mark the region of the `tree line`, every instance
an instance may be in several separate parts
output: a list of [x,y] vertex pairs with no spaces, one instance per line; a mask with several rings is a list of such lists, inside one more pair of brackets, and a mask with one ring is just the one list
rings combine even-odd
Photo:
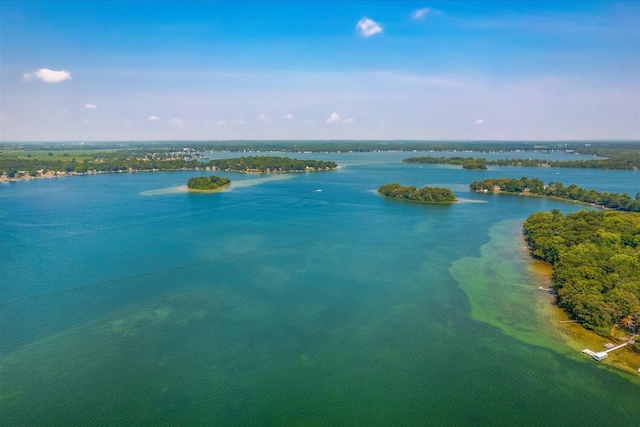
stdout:
[[610,193],[584,189],[574,184],[565,187],[561,182],[550,181],[546,186],[539,178],[528,179],[526,176],[519,179],[511,178],[490,178],[479,181],[475,181],[470,184],[471,191],[486,192],[493,192],[500,191],[510,193],[523,193],[583,202],[618,210],[630,212],[640,212],[640,193],[637,193],[634,200],[628,194]]
[[238,158],[222,159],[216,159],[212,160],[207,164],[216,169],[228,171],[251,172],[259,172],[263,173],[270,172],[292,172],[315,171],[325,171],[337,168],[337,163],[330,161],[306,160],[293,159],[288,157],[272,156],[243,156]]
[[18,176],[22,171],[32,176],[36,176],[40,173],[45,174],[49,171],[71,173],[86,173],[90,171],[103,172],[115,172],[131,170],[140,171],[162,170],[160,171],[191,169],[189,170],[205,169],[207,165],[197,160],[184,157],[161,158],[125,156],[121,155],[108,155],[91,159],[78,160],[74,158],[41,159],[25,158],[0,158],[0,175],[4,174],[11,178]]
[[403,159],[403,162],[409,163],[438,164],[461,165],[463,169],[482,170],[487,170],[487,160],[484,158],[458,157],[457,156],[451,157],[420,156],[418,157],[414,157]]
[[412,163],[438,164],[461,165],[466,169],[487,169],[487,165],[492,166],[546,167],[575,168],[602,169],[631,170],[640,170],[640,153],[635,151],[626,150],[622,152],[613,152],[613,157],[605,159],[578,160],[556,161],[541,159],[531,159],[519,158],[487,160],[486,158],[462,157],[455,156],[451,157],[440,157],[428,156],[414,157],[403,159],[403,162]]
[[557,291],[559,306],[567,310],[571,316],[585,327],[603,335],[609,335],[612,327],[617,324],[636,333],[640,320],[640,214],[616,212],[581,211],[564,216],[559,210],[548,212],[537,212],[528,217],[523,225],[525,237],[534,256],[554,266],[554,286]]
[[378,192],[383,195],[390,198],[409,201],[428,203],[448,203],[456,201],[456,195],[450,190],[445,188],[433,187],[425,187],[417,190],[415,186],[402,186],[397,183],[392,183],[380,186]]
[[187,182],[187,186],[189,189],[200,190],[214,190],[219,188],[230,183],[230,179],[212,175],[208,177],[194,177],[190,178]]

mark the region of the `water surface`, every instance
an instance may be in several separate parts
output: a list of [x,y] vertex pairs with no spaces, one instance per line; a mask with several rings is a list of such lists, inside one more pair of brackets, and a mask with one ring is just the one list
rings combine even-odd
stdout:
[[[532,212],[557,208],[566,213],[584,208],[577,204],[543,199],[469,193],[468,183],[488,177],[535,177],[601,190],[633,193],[639,172],[502,167],[487,171],[466,171],[456,167],[400,163],[407,153],[306,154],[346,166],[338,171],[289,175],[282,179],[218,172],[238,183],[234,189],[212,195],[165,190],[182,186],[195,172],[116,174],[21,182],[0,186],[0,425],[224,424],[329,425],[368,424],[508,425],[537,421],[538,425],[632,423],[637,420],[638,381],[630,376],[619,375],[565,348],[536,317],[536,300],[519,238],[519,223]],[[451,187],[464,202],[451,205],[426,205],[394,202],[378,196],[374,190],[388,182]]]

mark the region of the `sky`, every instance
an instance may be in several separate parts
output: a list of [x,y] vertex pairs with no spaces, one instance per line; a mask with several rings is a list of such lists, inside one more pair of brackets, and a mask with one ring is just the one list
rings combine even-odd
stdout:
[[392,139],[435,140],[640,140],[640,1],[524,2],[442,1],[438,2],[390,1],[232,1],[140,1],[0,1],[0,141],[262,140]]

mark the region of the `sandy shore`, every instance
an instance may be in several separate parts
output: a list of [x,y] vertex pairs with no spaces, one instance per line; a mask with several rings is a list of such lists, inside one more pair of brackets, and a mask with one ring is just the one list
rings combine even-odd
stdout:
[[202,193],[204,194],[217,193],[228,190],[230,186],[230,182],[226,184],[221,186],[215,189],[193,189],[186,187],[188,186],[181,187],[179,188],[184,188],[187,192],[192,193]]
[[[583,327],[579,324],[571,321],[567,313],[555,304],[556,297],[552,293],[540,290],[539,297],[542,302],[543,311],[542,315],[549,321],[552,333],[560,339],[570,348],[576,352],[575,358],[589,359],[588,355],[581,353],[583,349],[590,349],[597,352],[606,350],[604,345],[608,343],[620,344],[625,341],[611,337],[603,337]],[[625,372],[639,375],[638,370],[640,366],[640,354],[629,348],[622,348],[608,354],[608,358],[600,362],[593,361],[593,363],[600,363]],[[552,276],[554,267],[544,262],[532,258],[529,269],[534,279],[533,283],[536,287],[549,288],[553,286]]]

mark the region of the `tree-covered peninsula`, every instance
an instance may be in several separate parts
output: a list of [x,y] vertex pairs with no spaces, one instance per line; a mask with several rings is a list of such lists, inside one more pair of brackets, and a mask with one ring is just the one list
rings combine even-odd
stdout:
[[440,157],[428,156],[414,157],[403,159],[403,162],[410,163],[437,164],[460,165],[466,169],[479,169],[486,170],[488,166],[550,167],[575,168],[602,169],[631,170],[636,170],[640,169],[640,152],[631,150],[619,150],[602,151],[603,155],[608,153],[613,157],[604,159],[554,161],[543,159],[522,158],[500,159],[488,160],[482,157],[477,158],[471,157],[461,157],[457,156],[447,157]]
[[636,332],[640,323],[640,214],[615,212],[581,211],[564,216],[560,211],[554,210],[550,212],[538,212],[531,215],[524,223],[525,236],[534,256],[554,266],[554,286],[557,291],[559,306],[567,310],[571,316],[584,326],[602,335],[609,335],[613,326],[617,325],[632,332]]
[[382,185],[377,192],[384,196],[398,200],[425,203],[451,203],[456,201],[456,195],[450,190],[445,188],[431,187],[425,187],[417,190],[415,186],[402,186],[396,183]]
[[199,190],[204,191],[215,190],[226,185],[230,184],[230,179],[217,176],[213,175],[208,177],[192,177],[187,181],[187,185],[188,189],[193,190]]
[[330,161],[304,160],[293,159],[288,157],[272,156],[243,156],[238,158],[222,159],[217,159],[209,161],[209,166],[215,169],[227,171],[254,173],[275,173],[294,172],[323,171],[332,170],[337,168],[337,163]]
[[528,179],[526,176],[519,179],[511,178],[490,178],[480,181],[475,181],[470,184],[470,189],[473,191],[489,193],[498,192],[502,192],[514,194],[528,194],[562,199],[587,203],[627,212],[640,212],[640,193],[636,194],[634,199],[625,193],[621,194],[615,193],[600,192],[593,190],[588,190],[581,188],[574,184],[565,187],[561,182],[550,181],[546,186],[539,178]]

